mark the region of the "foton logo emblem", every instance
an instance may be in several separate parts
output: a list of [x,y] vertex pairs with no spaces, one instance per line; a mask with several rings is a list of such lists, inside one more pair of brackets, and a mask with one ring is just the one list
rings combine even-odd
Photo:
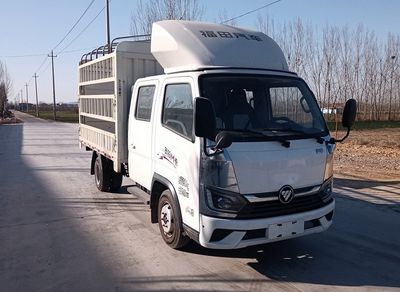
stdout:
[[284,186],[279,190],[279,192],[278,196],[281,203],[286,204],[291,202],[294,197],[294,191],[292,187],[288,185]]

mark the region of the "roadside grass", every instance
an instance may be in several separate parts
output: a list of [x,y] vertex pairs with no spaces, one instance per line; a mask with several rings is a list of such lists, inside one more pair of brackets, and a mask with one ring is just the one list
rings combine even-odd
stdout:
[[[376,129],[385,128],[400,128],[400,121],[356,121],[353,127],[353,130]],[[79,115],[77,111],[73,110],[57,110],[56,115],[57,121],[75,123],[79,123]],[[53,110],[39,110],[39,116],[40,118],[49,120],[53,120]],[[335,131],[336,127],[335,122],[327,121],[327,124],[330,131]],[[338,124],[338,130],[345,130],[341,125],[341,121]],[[36,112],[31,110],[28,113],[36,117]]]
[[[79,117],[78,112],[71,110],[57,110],[56,113],[56,120],[61,122],[78,123],[79,119]],[[45,119],[48,120],[53,120],[53,111],[51,110],[40,110],[39,113],[39,118]],[[36,112],[34,111],[30,111],[27,113],[33,116],[36,116]]]
[[[390,128],[400,128],[400,121],[356,121],[352,129],[355,130],[373,129]],[[327,122],[328,127],[330,131],[334,131],[336,129],[336,125],[335,122]],[[338,124],[338,130],[345,130],[344,127],[343,129],[340,121]]]

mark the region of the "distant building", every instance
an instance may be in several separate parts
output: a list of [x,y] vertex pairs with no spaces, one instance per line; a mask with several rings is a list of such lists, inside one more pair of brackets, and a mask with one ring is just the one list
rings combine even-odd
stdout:
[[325,114],[335,114],[337,113],[337,109],[335,108],[321,108],[322,113]]
[[62,107],[73,108],[77,108],[78,106],[78,102],[66,102],[64,103],[60,102],[62,103],[57,104]]

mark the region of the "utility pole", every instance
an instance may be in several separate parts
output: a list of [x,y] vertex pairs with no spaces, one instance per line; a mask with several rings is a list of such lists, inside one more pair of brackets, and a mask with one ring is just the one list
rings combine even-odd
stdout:
[[53,93],[53,117],[55,121],[56,119],[56,109],[55,92],[55,83],[54,66],[54,57],[58,57],[57,56],[53,54],[53,49],[51,52],[51,55],[48,55],[48,57],[51,57],[52,63],[52,75]]
[[37,82],[37,78],[39,77],[36,73],[35,71],[35,74],[33,76],[35,80],[35,85],[36,101],[36,116],[39,117],[38,102],[38,97]]
[[[21,103],[23,103],[23,91],[21,88],[20,93]],[[23,111],[23,106],[22,104],[21,111]]]
[[105,0],[106,4],[105,3],[106,9],[106,27],[107,43],[108,53],[111,53],[111,49],[112,50],[110,46],[111,45],[110,40],[110,32],[109,15],[109,0]]
[[27,101],[26,108],[27,113],[29,109],[28,103],[29,101],[28,98],[28,84],[27,83],[25,84],[26,90],[26,103]]

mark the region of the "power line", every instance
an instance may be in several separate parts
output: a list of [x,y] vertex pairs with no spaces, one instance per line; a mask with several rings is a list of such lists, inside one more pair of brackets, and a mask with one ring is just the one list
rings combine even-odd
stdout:
[[59,54],[63,53],[65,50],[66,49],[82,35],[94,21],[98,18],[100,14],[104,11],[105,7],[103,7],[97,14],[82,30],[73,40],[61,50],[57,53]]
[[46,66],[45,65],[44,69],[43,69],[38,73],[42,74],[47,71],[48,67],[49,68],[51,64],[51,62],[48,62]]
[[270,6],[283,0],[276,0],[276,1],[269,3],[260,7],[247,12],[232,18],[224,21],[220,23],[223,24],[229,22],[233,20],[235,20],[242,17],[255,12]]
[[54,50],[62,43],[73,30],[83,17],[92,5],[93,4],[95,0],[92,0],[88,6],[79,18],[67,33],[58,43],[53,49]]
[[[37,72],[43,67],[46,62],[48,58],[47,57],[47,53],[46,56],[43,60],[39,67],[34,71]],[[33,77],[31,77],[27,83],[30,84],[30,83],[33,79]]]
[[48,54],[25,54],[23,55],[4,55],[0,56],[2,58],[18,58],[29,57],[33,57],[44,56]]
[[[67,51],[65,51],[61,53],[62,52],[58,53],[57,52],[57,56],[61,54],[68,54],[77,52],[86,51],[94,48],[94,46],[93,46],[91,47],[90,47],[78,49]],[[43,74],[50,66],[51,64],[51,62],[48,62],[47,64],[39,73]],[[46,62],[48,60],[47,58]],[[38,69],[37,71],[39,71]]]
[[[64,51],[62,54],[67,54],[76,52],[80,52],[90,50],[94,48],[94,46],[92,47],[90,47],[78,49],[68,51]],[[48,67],[49,68],[51,64],[51,62],[48,62],[46,66],[42,69],[40,73],[42,74],[47,71]],[[59,55],[62,53],[60,53],[56,54]]]
[[[45,57],[46,56],[45,58],[40,65],[35,71],[36,72],[40,74],[42,74],[50,67],[51,63],[49,61],[45,67],[43,67],[46,63],[48,60],[48,56],[46,53]],[[81,51],[85,51],[93,49],[96,46],[91,46],[93,47],[89,47],[78,49],[76,49],[68,51],[65,51],[61,54],[67,54]],[[27,83],[30,85],[32,80],[33,80],[33,77],[31,77]]]
[[40,65],[35,71],[36,72],[37,72],[41,69],[48,59],[47,58],[47,53],[46,56]]
[[[63,51],[62,55],[63,54],[68,54],[76,52],[86,51],[94,48],[96,46],[91,46],[93,47],[88,47],[84,48],[71,50],[67,51]],[[59,52],[58,54],[60,54]]]
[[[80,21],[92,5],[93,4],[95,0],[92,0],[89,4],[88,6],[79,18],[67,33],[54,48],[53,50],[59,46],[66,38],[72,31]],[[70,51],[64,52],[66,48],[67,48],[85,31],[94,21],[101,13],[105,8],[104,6],[101,11],[95,16],[89,24],[85,26],[85,27],[69,44],[60,51],[60,53],[62,52],[67,53],[74,52]],[[36,55],[45,56],[44,60],[42,62],[39,67],[35,70],[35,72],[39,72],[39,71],[44,65],[48,59],[48,54],[33,54]],[[18,55],[20,56],[15,55],[15,57],[27,57],[27,55]],[[42,72],[46,71],[50,64],[50,62]],[[29,84],[33,79],[33,77],[31,77],[28,82]],[[79,50],[74,50],[74,51],[78,51]]]
[[[37,54],[31,54],[13,55],[1,55],[0,58],[26,58],[43,56],[47,56],[48,53],[39,53]],[[91,49],[96,46],[91,46],[93,47],[90,47],[78,49],[71,50],[67,51],[63,51],[63,54],[65,54],[82,51]],[[58,53],[59,54],[62,52]],[[103,9],[104,11],[104,8]]]

